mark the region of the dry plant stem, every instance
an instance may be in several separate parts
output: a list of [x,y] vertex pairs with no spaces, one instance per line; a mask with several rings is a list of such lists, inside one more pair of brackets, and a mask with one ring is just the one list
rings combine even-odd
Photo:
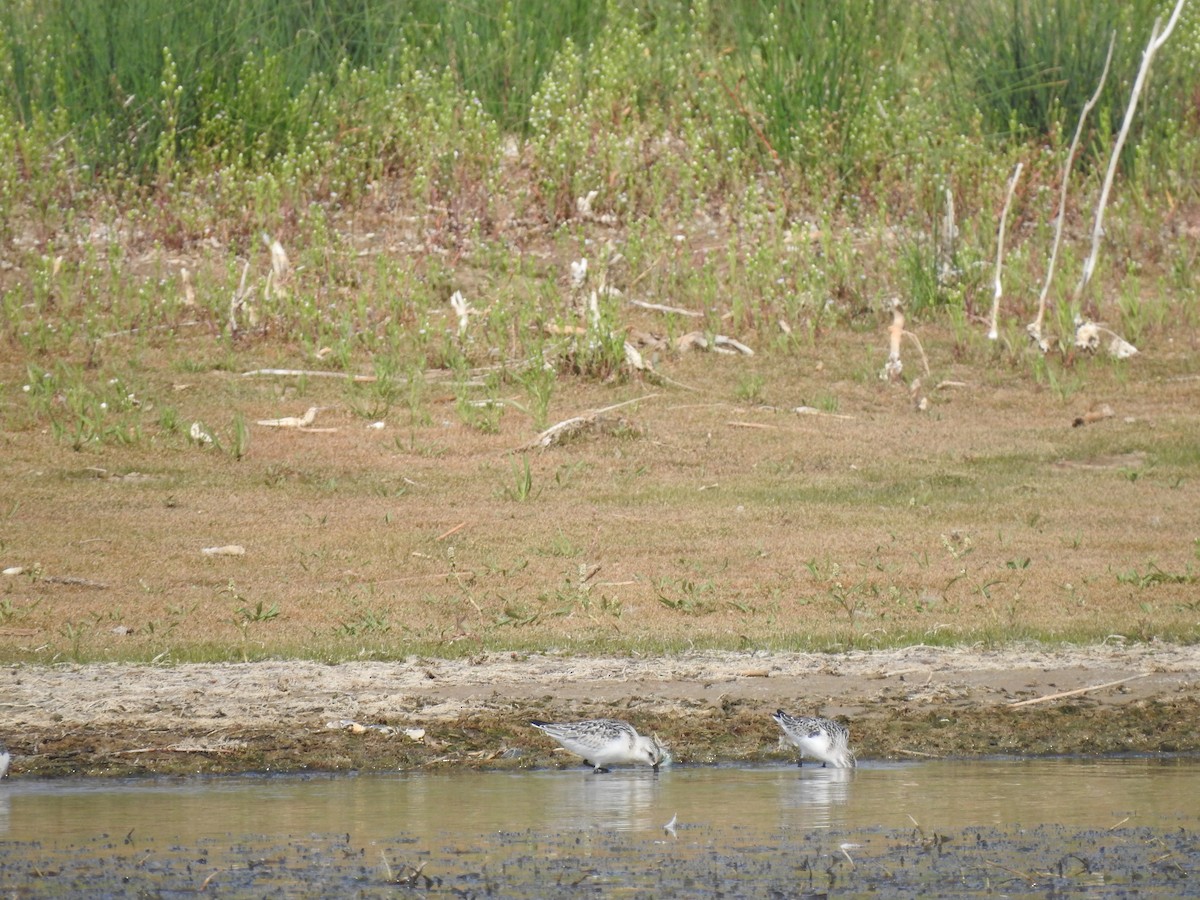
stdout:
[[1070,176],[1085,120],[1098,101],[1106,81],[1115,44],[1115,30],[1111,37],[1104,68],[1095,92],[1082,108],[1074,135],[1064,162],[1056,228],[1044,284],[1039,299],[1039,305],[1035,322],[1028,327],[1029,334],[1036,341],[1041,342],[1047,299],[1054,274],[1064,226],[1066,203]]
[[1126,139],[1154,56],[1170,35],[1181,13],[1185,0],[1178,0],[1165,28],[1160,31],[1161,19],[1156,19],[1133,87],[1123,122],[1111,155],[1098,201],[1092,235],[1091,250],[1084,264],[1083,271],[1073,299],[1078,303],[1094,272],[1103,230],[1103,218],[1121,152]]
[[1056,693],[1026,700],[1010,703],[1008,708],[1014,708],[1037,704],[1063,698],[1080,695],[1085,693],[1117,686],[1136,679],[1146,677],[1151,673],[1145,672],[1140,674],[1100,684],[1063,692]]
[[718,80],[724,90],[733,102],[759,140],[767,149],[777,166],[781,161],[779,154],[770,142],[768,138],[756,121],[753,114],[743,105],[740,97],[728,86],[720,75],[716,74]]
[[1018,163],[1012,175],[1008,184],[1006,197],[999,223],[997,243],[997,253],[994,288],[994,296],[988,338],[995,341],[998,337],[998,315],[1002,289],[1001,277],[1006,221],[1011,204],[1017,182],[1023,168],[1023,163]]
[[247,290],[246,285],[250,268],[250,262],[245,262],[239,286],[231,298],[229,318],[229,329],[231,334],[235,334],[238,332],[237,313],[244,303],[247,296]]
[[912,340],[921,356],[925,374],[927,378],[931,373],[927,357],[920,341],[916,334],[907,330],[902,330],[902,334]]

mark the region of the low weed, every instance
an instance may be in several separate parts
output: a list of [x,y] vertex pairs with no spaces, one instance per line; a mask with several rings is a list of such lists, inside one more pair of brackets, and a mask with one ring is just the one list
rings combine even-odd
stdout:
[[1141,589],[1167,584],[1171,585],[1194,584],[1200,581],[1200,577],[1191,571],[1181,572],[1169,572],[1162,569],[1156,564],[1151,562],[1144,571],[1134,569],[1117,573],[1116,578],[1119,584],[1128,585]]
[[528,411],[531,417],[534,429],[540,432],[547,427],[550,403],[553,395],[556,382],[556,375],[553,368],[543,363],[531,365],[518,374],[517,381],[524,388],[528,402]]
[[698,581],[688,578],[662,578],[656,582],[655,591],[659,603],[670,610],[692,616],[701,616],[714,612],[717,607],[717,599],[715,595],[715,584],[710,580]]
[[334,634],[339,637],[349,637],[380,636],[389,634],[392,630],[388,614],[381,610],[376,610],[359,607],[354,610],[354,618],[350,618],[340,621],[334,629]]
[[528,502],[536,498],[540,492],[540,488],[535,491],[532,470],[527,455],[521,454],[519,463],[515,458],[510,464],[510,479],[501,487],[501,493],[504,498],[518,502]]
[[734,390],[734,397],[741,402],[751,404],[760,404],[764,402],[764,391],[766,383],[765,377],[757,372],[739,374]]

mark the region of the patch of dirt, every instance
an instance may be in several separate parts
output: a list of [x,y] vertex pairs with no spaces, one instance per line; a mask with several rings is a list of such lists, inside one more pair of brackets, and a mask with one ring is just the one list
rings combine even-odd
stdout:
[[471,659],[327,664],[299,661],[153,666],[102,664],[79,666],[9,666],[0,671],[0,733],[14,753],[13,774],[33,776],[312,770],[381,770],[454,766],[522,767],[574,763],[525,724],[530,717],[571,719],[607,715],[628,719],[667,742],[678,763],[783,758],[771,712],[778,708],[841,718],[851,726],[853,743],[862,759],[913,759],[975,755],[1151,752],[1186,753],[1200,751],[1200,647],[1141,644],[1082,648],[990,650],[924,647],[838,654],[705,652],[666,657],[592,658],[551,655],[491,654]]

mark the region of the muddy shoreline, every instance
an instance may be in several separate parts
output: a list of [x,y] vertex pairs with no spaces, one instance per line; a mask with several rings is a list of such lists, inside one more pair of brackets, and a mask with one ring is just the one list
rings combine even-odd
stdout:
[[410,769],[456,767],[524,767],[576,764],[526,725],[527,719],[618,716],[660,736],[680,764],[785,758],[770,712],[778,708],[844,718],[861,759],[908,759],[968,756],[1200,752],[1200,647],[1150,644],[1127,646],[988,649],[919,647],[847,654],[695,653],[666,657],[601,658],[548,654],[489,654],[471,659],[325,664],[301,661],[155,666],[119,665],[7,666],[0,670],[0,736],[13,752],[14,777]]

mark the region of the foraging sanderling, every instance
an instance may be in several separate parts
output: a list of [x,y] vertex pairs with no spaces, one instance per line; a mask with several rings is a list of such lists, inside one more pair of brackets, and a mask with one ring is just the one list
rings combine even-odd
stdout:
[[656,736],[648,737],[639,735],[632,725],[623,721],[611,719],[596,719],[569,723],[552,723],[534,720],[529,723],[552,737],[567,750],[584,758],[586,763],[593,766],[595,773],[608,772],[611,765],[624,764],[647,764],[657,770],[668,754]]
[[853,768],[856,763],[854,754],[849,748],[849,731],[844,725],[826,718],[809,716],[792,716],[779,709],[772,716],[782,730],[787,740],[800,750],[798,764],[802,765],[802,760],[805,755],[821,761],[823,766],[827,765],[837,768]]
[[6,778],[11,759],[11,755],[4,743],[0,740],[0,778]]

